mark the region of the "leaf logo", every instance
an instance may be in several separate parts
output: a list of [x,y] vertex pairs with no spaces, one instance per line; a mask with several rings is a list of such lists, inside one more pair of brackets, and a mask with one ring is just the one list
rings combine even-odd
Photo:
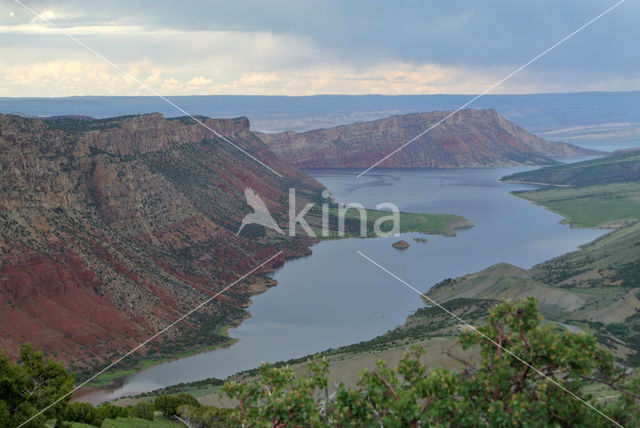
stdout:
[[271,215],[264,202],[251,188],[245,188],[245,197],[248,205],[254,209],[254,213],[247,214],[243,219],[240,227],[236,235],[239,235],[245,226],[249,224],[255,224],[262,225],[263,227],[272,229],[283,235],[286,234],[278,225]]

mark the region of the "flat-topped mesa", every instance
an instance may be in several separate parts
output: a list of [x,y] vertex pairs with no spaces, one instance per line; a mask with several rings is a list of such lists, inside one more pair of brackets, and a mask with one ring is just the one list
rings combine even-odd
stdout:
[[200,123],[190,118],[167,119],[161,114],[156,113],[129,118],[124,118],[112,128],[88,132],[84,137],[90,147],[96,148],[105,152],[122,156],[148,153],[167,149],[176,144],[192,143],[217,137],[216,133],[226,138],[250,130],[249,118],[243,117],[228,119],[213,119],[201,117],[197,118]]
[[[554,164],[552,157],[561,156],[591,155],[599,153],[564,143],[547,141],[506,120],[493,109],[479,110],[466,108],[450,116],[451,111],[441,111],[393,116],[388,118],[299,133],[289,132],[274,134],[259,134],[260,138],[281,158],[301,168],[349,167],[366,168],[388,156],[378,167],[431,167],[440,168],[535,164]],[[420,134],[424,134],[399,151],[395,151]]]
[[[323,185],[275,156],[250,130],[248,119],[198,119],[283,175],[276,175],[190,118],[167,119],[158,114],[100,119],[68,116],[42,119],[0,114],[0,306],[0,345],[13,360],[19,358],[19,345],[26,341],[77,368],[106,363],[112,354],[126,352],[162,327],[269,259],[257,273],[275,268],[287,258],[310,254],[309,245],[316,241],[305,236],[289,237],[261,227],[248,227],[238,234],[244,216],[253,211],[244,194],[251,187],[283,227],[288,211],[288,188],[295,185],[298,204],[304,206],[322,193]],[[230,342],[220,334],[222,327],[239,322],[251,294],[274,283],[268,278],[251,277],[235,285],[232,292],[219,296],[163,337],[164,345],[156,345],[157,358],[174,352]]]

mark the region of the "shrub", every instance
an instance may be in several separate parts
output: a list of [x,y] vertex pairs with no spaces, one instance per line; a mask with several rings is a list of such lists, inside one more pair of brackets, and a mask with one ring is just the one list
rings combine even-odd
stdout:
[[179,407],[180,416],[193,428],[206,428],[210,427],[223,428],[234,428],[238,426],[238,412],[234,409],[223,409],[212,406],[201,406],[197,407],[186,405]]
[[139,402],[132,407],[130,412],[130,416],[133,417],[149,420],[154,420],[154,405],[144,402]]
[[129,417],[129,407],[122,407],[109,403],[105,403],[100,405],[97,409],[100,415],[104,419],[115,419],[119,417],[123,417],[124,418]]
[[195,407],[200,407],[200,403],[192,396],[188,394],[182,393],[176,396],[164,395],[157,396],[154,402],[154,408],[162,412],[167,417],[171,417],[178,414],[178,408],[183,405],[187,405]]
[[101,426],[104,419],[99,411],[90,403],[85,403],[73,402],[68,405],[63,416],[65,421],[82,423],[97,426]]
[[[28,343],[20,348],[20,363],[14,365],[4,352],[0,352],[0,427],[16,427],[29,420],[29,426],[41,426],[48,420],[56,420],[57,425],[61,423],[74,382],[74,375],[66,370],[62,364],[51,359],[45,359],[42,351],[34,351]],[[40,413],[41,409],[47,408],[44,412]]]

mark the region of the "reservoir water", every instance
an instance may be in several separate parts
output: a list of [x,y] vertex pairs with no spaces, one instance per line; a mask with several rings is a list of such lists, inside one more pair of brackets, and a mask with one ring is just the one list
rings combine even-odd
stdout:
[[[361,251],[421,291],[425,291],[444,279],[474,272],[500,262],[507,262],[525,268],[570,251],[604,234],[606,230],[576,229],[560,224],[562,217],[514,196],[508,192],[533,187],[496,181],[500,176],[528,169],[523,167],[435,170],[375,169],[357,179],[358,170],[312,170],[307,172],[326,185],[337,200],[344,203],[358,202],[370,208],[381,202],[393,202],[403,211],[459,214],[473,221],[476,227],[460,231],[456,237],[410,234],[401,236],[412,245],[407,250],[397,251],[390,244],[399,238],[351,239],[322,242],[312,247],[313,255],[290,261],[273,274],[279,285],[254,298],[249,310],[253,316],[229,333],[240,341],[231,347],[161,364],[123,379],[117,387],[96,391],[82,397],[83,401],[98,402],[148,391],[170,385],[213,377],[224,378],[239,371],[256,367],[263,361],[275,362],[370,339],[402,323],[410,313],[423,305],[418,295],[361,257],[356,251]],[[417,243],[411,239],[419,236],[428,238],[428,243]]]

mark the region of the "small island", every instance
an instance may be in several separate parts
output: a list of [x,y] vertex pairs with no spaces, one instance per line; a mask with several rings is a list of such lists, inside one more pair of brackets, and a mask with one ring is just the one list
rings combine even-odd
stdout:
[[406,249],[410,247],[409,243],[403,240],[398,240],[400,241],[397,241],[392,244],[393,248],[398,249]]
[[419,237],[415,237],[417,238],[413,238],[413,241],[417,243],[421,243],[423,244],[428,242],[429,241],[425,238]]

